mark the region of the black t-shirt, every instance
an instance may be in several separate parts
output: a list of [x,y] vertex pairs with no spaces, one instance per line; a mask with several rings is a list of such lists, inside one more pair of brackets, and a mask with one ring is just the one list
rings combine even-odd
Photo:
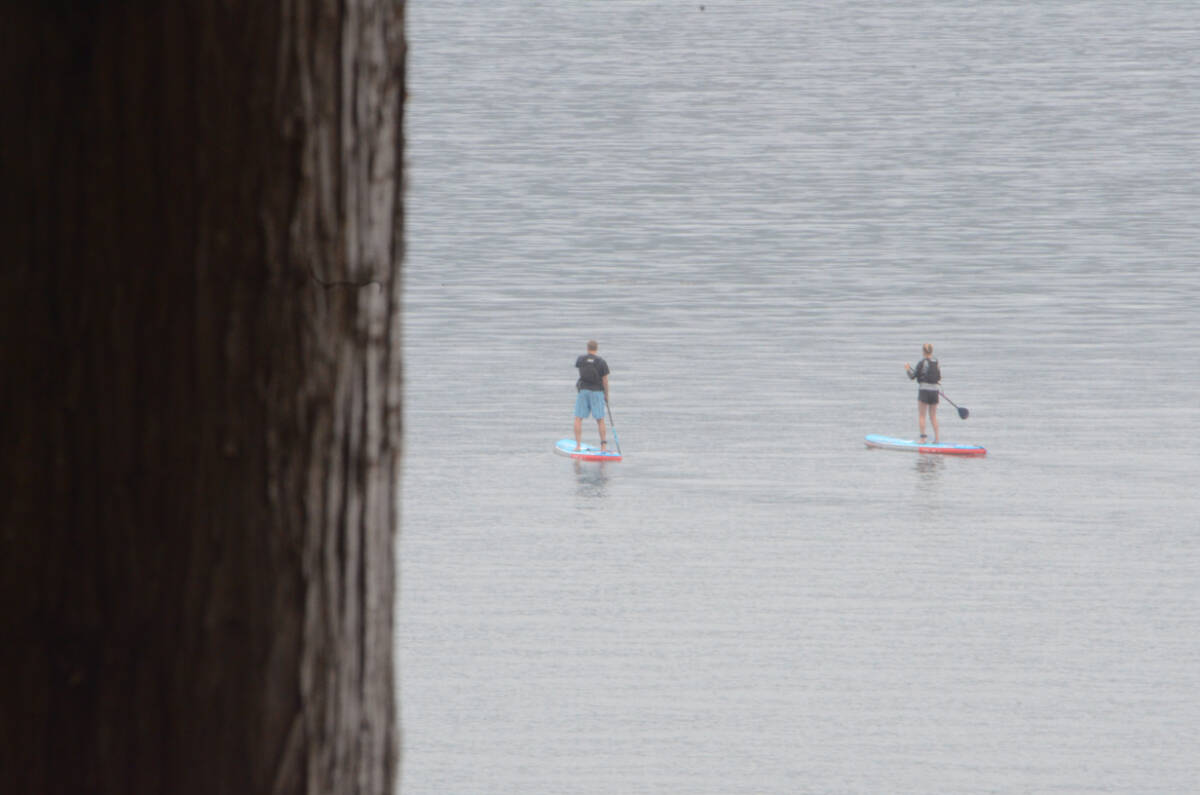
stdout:
[[578,357],[574,366],[579,369],[580,377],[577,383],[577,390],[603,391],[604,387],[601,379],[610,372],[607,363],[598,355],[589,353]]

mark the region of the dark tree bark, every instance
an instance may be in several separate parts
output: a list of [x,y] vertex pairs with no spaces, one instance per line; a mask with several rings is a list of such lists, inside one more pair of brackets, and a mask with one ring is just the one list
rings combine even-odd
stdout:
[[5,94],[0,150],[7,191],[3,256],[0,551],[1,788],[9,793],[391,793],[399,755],[393,665],[394,551],[399,508],[401,184],[403,84],[403,3],[396,0],[267,0],[239,3],[186,0],[164,3],[52,0],[11,5],[0,28],[0,76]]

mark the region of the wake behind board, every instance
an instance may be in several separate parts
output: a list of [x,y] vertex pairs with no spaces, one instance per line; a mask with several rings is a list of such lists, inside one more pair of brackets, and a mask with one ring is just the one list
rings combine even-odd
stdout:
[[970,445],[922,442],[914,440],[907,440],[874,434],[865,436],[866,446],[873,448],[909,451],[922,453],[955,455],[964,456],[981,456],[986,455],[986,449],[978,445]]
[[555,449],[555,453],[579,460],[596,461],[620,461],[623,457],[615,451],[608,451],[586,444],[582,444],[577,452],[574,438],[567,438],[558,440]]

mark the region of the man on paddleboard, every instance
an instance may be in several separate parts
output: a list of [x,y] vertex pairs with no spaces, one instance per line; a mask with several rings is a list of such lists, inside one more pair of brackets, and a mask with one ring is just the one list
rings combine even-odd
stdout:
[[590,415],[596,418],[602,451],[607,449],[606,440],[605,411],[608,398],[608,382],[609,368],[604,359],[597,355],[598,344],[594,339],[587,342],[587,353],[578,357],[574,366],[580,371],[577,383],[577,395],[574,412],[574,435],[577,452],[581,447],[582,420]]
[[923,346],[923,357],[915,369],[908,363],[904,364],[909,380],[915,379],[918,383],[919,428],[921,441],[926,440],[926,415],[928,414],[933,426],[935,445],[939,440],[939,428],[936,411],[939,400],[940,382],[940,367],[933,355],[933,345],[926,342]]

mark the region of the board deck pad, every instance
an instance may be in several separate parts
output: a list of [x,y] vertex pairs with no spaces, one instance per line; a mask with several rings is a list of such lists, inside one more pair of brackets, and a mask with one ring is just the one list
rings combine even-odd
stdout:
[[581,445],[580,450],[575,450],[576,444],[573,438],[560,439],[556,444],[555,453],[579,460],[600,461],[619,461],[623,458],[620,453],[612,450],[606,451],[594,446],[585,443]]
[[979,445],[953,444],[925,442],[897,438],[874,434],[865,436],[866,445],[872,448],[898,450],[934,454],[943,454],[965,456],[981,456],[986,455],[986,449]]

